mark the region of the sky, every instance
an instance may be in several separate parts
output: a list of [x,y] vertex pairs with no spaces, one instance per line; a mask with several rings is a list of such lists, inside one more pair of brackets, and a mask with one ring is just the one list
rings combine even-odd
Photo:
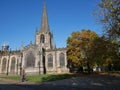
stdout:
[[[35,36],[36,28],[40,29],[41,22],[42,16],[43,7],[44,3],[44,0],[0,0],[0,50],[1,48],[1,47],[4,43],[9,44],[10,48],[14,50],[19,49],[20,49],[21,45],[21,43],[24,43],[24,46],[26,46],[32,41],[33,44],[35,41]],[[50,26],[50,30],[53,34],[54,40],[55,43],[57,48],[59,48],[66,47],[66,43],[67,39],[71,34],[71,33],[76,31],[80,31],[83,29],[88,29],[94,31],[98,34],[102,34],[102,29],[101,25],[97,22],[95,15],[94,17],[93,14],[96,10],[97,12],[97,4],[101,1],[99,0],[46,0],[47,9],[49,26]]]

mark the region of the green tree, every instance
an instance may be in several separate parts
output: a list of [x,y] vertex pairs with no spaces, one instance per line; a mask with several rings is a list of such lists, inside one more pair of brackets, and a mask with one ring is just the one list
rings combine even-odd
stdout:
[[93,56],[93,57],[95,61],[98,66],[110,68],[108,69],[111,70],[111,65],[113,65],[113,62],[118,59],[117,53],[116,49],[117,51],[116,44],[117,46],[116,41],[114,42],[109,41],[111,40],[105,39],[104,37],[100,37],[96,39],[95,39],[93,43],[95,45],[92,50],[95,52],[90,56],[94,55]]
[[117,40],[113,40],[112,42],[109,40],[108,39],[106,46],[107,44],[107,49],[106,62],[103,64],[106,64],[109,70],[114,70],[112,69],[117,70],[119,70],[120,69],[119,65],[120,67],[120,62],[118,52],[118,41]]
[[120,0],[101,0],[101,2],[97,5],[101,8],[100,9],[99,13],[98,13],[101,18],[100,19],[100,23],[101,21],[104,26],[104,29],[107,34],[108,35],[111,40],[112,38],[112,40],[116,38],[120,38]]

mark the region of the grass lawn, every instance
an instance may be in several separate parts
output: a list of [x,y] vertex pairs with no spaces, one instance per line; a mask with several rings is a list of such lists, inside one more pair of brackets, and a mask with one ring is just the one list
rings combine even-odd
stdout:
[[[74,77],[80,76],[77,74],[48,74],[44,75],[38,75],[28,76],[30,75],[26,76],[26,80],[32,82],[38,83],[51,81],[60,80],[69,78]],[[21,77],[19,76],[4,76],[0,78],[3,78],[16,80],[21,80]]]
[[[99,75],[99,73],[93,73],[89,74],[83,73],[85,74],[80,73],[82,74],[52,74],[38,75],[30,75],[32,76],[28,75],[26,76],[26,80],[32,82],[36,83],[40,83],[45,82],[58,80],[67,79],[69,78],[82,76],[89,75]],[[21,81],[21,76],[0,76],[0,78],[3,78],[16,80]],[[110,72],[108,73],[115,74],[113,73],[120,74],[120,71],[116,72]]]

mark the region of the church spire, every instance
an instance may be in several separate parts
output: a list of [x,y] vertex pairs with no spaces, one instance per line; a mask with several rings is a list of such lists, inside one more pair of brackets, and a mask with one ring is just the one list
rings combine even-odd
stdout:
[[44,1],[44,6],[42,14],[42,20],[41,25],[40,32],[48,32],[49,30],[48,17],[47,15],[46,4],[45,0]]

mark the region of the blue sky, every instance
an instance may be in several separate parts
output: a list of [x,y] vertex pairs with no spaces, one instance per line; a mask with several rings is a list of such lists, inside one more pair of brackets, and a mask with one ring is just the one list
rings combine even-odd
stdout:
[[[42,15],[41,17],[43,8],[44,0],[0,0],[0,46],[2,46],[4,42],[5,42],[10,45],[10,48],[13,49],[19,49],[21,45],[21,41],[22,43],[23,41],[25,46],[29,44],[31,40],[34,44],[35,38],[35,34],[36,28],[40,28],[41,21]],[[69,36],[70,36],[73,31],[80,31],[83,29],[89,29],[94,31],[99,34],[102,34],[102,29],[100,24],[96,22],[96,20],[95,16],[92,15],[94,11],[98,10],[96,5],[101,1],[99,0],[46,0],[47,8],[48,18],[50,29],[54,36],[54,40],[58,48],[65,47],[66,47],[66,41],[68,37]]]

